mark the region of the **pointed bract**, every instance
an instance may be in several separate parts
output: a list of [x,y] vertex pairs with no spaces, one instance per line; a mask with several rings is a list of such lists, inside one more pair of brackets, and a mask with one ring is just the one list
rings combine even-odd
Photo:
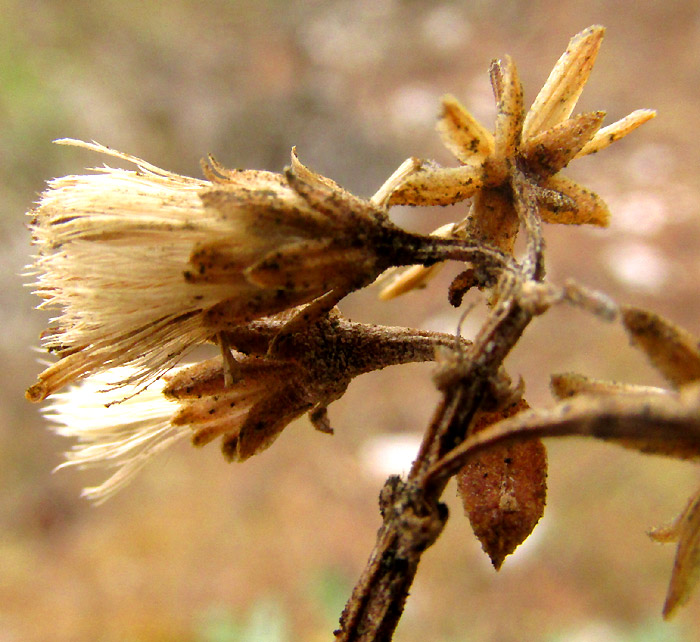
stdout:
[[587,144],[576,154],[576,158],[595,153],[604,149],[616,141],[624,137],[638,127],[652,119],[656,116],[656,111],[649,109],[639,109],[631,113],[627,116],[599,130]]
[[[560,173],[545,180],[544,185],[549,189],[566,197],[568,201],[562,201],[561,207],[555,208],[545,206],[540,208],[540,214],[544,222],[577,225],[587,224],[605,227],[610,223],[610,212],[608,206],[597,194],[565,176]],[[567,203],[575,203],[575,209],[570,209]]]
[[493,156],[496,163],[506,159],[513,159],[521,137],[524,116],[523,105],[523,93],[516,66],[510,56],[505,56],[503,60],[492,62],[490,72],[492,84],[497,104],[497,112],[494,139],[494,151]]
[[538,134],[568,118],[573,111],[592,69],[605,32],[602,26],[594,25],[574,36],[570,41],[565,51],[557,62],[544,85],[538,94],[525,119],[522,135],[527,138]]
[[417,206],[440,205],[450,205],[464,200],[474,195],[484,185],[483,167],[477,156],[477,163],[454,168],[446,168],[428,164],[424,164],[420,170],[413,174],[394,190],[389,200],[389,205],[408,205]]
[[535,136],[524,142],[521,148],[521,152],[529,167],[535,167],[539,174],[544,177],[555,174],[568,165],[594,136],[601,126],[605,115],[604,111],[584,113],[566,120]]
[[487,157],[494,152],[494,139],[493,134],[480,124],[454,96],[447,95],[442,98],[442,113],[437,124],[437,129],[445,146],[452,152],[459,161],[466,164],[472,162],[475,156]]

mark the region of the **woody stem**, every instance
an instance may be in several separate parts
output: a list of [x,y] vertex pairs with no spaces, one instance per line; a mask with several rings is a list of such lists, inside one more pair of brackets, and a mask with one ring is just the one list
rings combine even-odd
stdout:
[[503,361],[534,316],[534,312],[524,309],[515,300],[509,299],[495,308],[473,344],[460,353],[454,368],[441,386],[443,398],[426,432],[417,458],[405,482],[397,477],[389,477],[380,495],[380,504],[383,520],[374,549],[340,619],[340,629],[335,632],[337,642],[389,642],[400,618],[422,554],[439,536],[447,520],[447,509],[439,500],[452,472],[434,475],[435,465],[464,441],[476,412],[490,393],[490,385]]

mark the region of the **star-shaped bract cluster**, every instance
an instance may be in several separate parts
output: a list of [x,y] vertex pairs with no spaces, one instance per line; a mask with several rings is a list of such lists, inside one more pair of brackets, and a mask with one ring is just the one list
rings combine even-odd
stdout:
[[[392,205],[446,205],[472,198],[468,218],[458,223],[435,230],[437,235],[478,240],[512,254],[520,224],[515,201],[514,175],[518,174],[534,185],[539,219],[547,223],[608,225],[610,215],[606,204],[598,195],[560,173],[573,159],[600,151],[655,116],[655,110],[640,109],[606,127],[602,127],[605,111],[595,111],[571,115],[593,67],[604,33],[604,27],[592,26],[573,37],[527,113],[523,109],[523,93],[515,62],[508,56],[491,64],[490,76],[497,104],[496,130],[492,133],[477,121],[458,100],[449,95],[444,97],[437,129],[445,145],[461,163],[458,167],[441,167],[428,161],[391,195]],[[382,298],[390,298],[422,284],[434,270],[419,266],[407,270],[382,291]]]

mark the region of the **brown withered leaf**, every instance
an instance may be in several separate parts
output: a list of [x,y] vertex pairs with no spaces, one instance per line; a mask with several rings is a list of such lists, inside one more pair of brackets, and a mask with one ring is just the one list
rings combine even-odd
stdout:
[[696,338],[686,331],[658,315],[640,308],[626,306],[621,309],[623,322],[634,344],[643,350],[657,370],[673,385],[677,387],[700,379],[700,347]]
[[[503,445],[539,437],[585,436],[601,439],[643,452],[696,461],[700,460],[700,382],[686,384],[679,393],[654,391],[646,394],[640,390],[627,391],[621,394],[610,394],[611,390],[596,390],[593,394],[571,389],[569,385],[564,385],[564,394],[571,394],[554,407],[544,410],[524,410],[468,437],[465,441],[438,462],[426,474],[427,479],[459,471],[463,464],[492,451],[495,445]],[[671,527],[654,531],[651,535],[655,540],[663,542],[679,541],[674,569],[664,609],[664,616],[669,617],[677,607],[683,604],[700,578],[700,492],[692,497],[687,508]]]
[[[497,570],[501,567],[505,557],[513,552],[531,533],[543,513],[546,499],[547,460],[545,447],[538,438],[525,441],[498,445],[479,454],[461,469],[457,476],[459,493],[475,534]],[[478,432],[499,421],[512,416],[529,407],[523,399],[504,409],[494,412],[480,412],[471,433]]]
[[669,618],[675,613],[676,609],[684,604],[700,578],[700,490],[691,497],[687,506],[671,527],[658,529],[649,533],[651,538],[662,543],[678,541],[678,546],[671,578],[663,610],[664,618]]

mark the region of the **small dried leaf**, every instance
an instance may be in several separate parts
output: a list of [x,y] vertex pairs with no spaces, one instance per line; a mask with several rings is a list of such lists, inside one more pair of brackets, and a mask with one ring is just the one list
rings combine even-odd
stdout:
[[[596,437],[646,452],[696,460],[700,458],[700,382],[685,386],[679,395],[605,395],[599,398],[581,394],[561,402],[554,408],[544,411],[526,410],[502,421],[490,428],[473,434],[428,472],[428,477],[454,469],[461,463],[490,452],[494,446],[532,438],[575,435]],[[700,492],[694,495],[686,509],[671,527],[657,530],[651,534],[654,539],[665,542],[679,540],[678,551],[664,611],[665,617],[669,617],[677,607],[685,602],[700,576]]]
[[644,351],[656,369],[674,386],[680,386],[700,379],[700,347],[696,338],[686,331],[658,315],[642,309],[627,306],[622,309],[623,322],[634,343]]
[[[546,499],[546,476],[547,472],[546,451],[539,438],[526,441],[496,446],[477,455],[457,474],[458,490],[475,534],[497,571],[501,566],[505,557],[513,552],[530,534],[543,513]],[[514,415],[529,407],[525,401],[521,400],[508,408],[497,412],[480,412],[472,431],[478,432],[501,420]]]

